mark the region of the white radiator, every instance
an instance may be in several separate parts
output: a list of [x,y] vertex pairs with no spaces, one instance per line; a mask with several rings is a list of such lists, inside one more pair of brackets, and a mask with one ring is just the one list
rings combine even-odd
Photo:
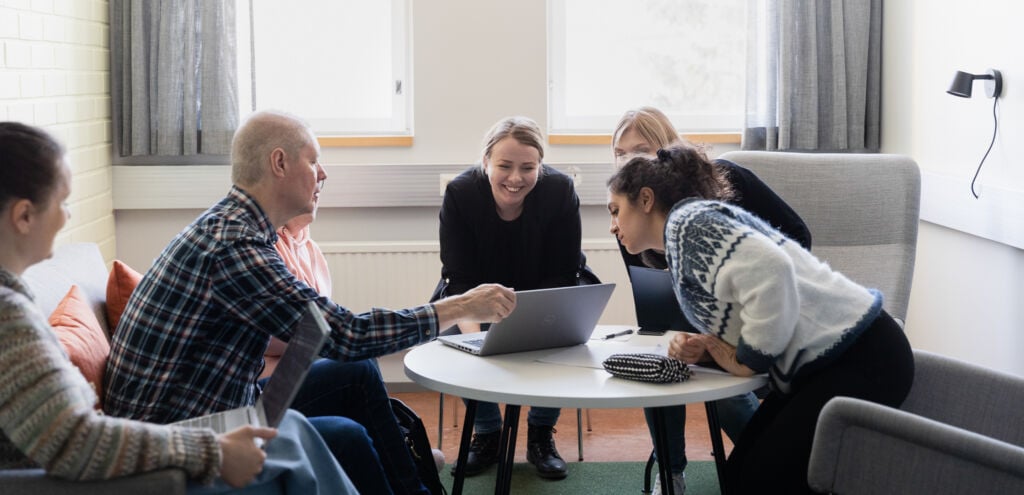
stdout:
[[[333,283],[333,300],[355,312],[365,312],[374,306],[396,309],[416,306],[427,302],[440,277],[441,267],[438,242],[397,241],[393,242],[326,242],[320,244],[330,267]],[[582,245],[588,259],[588,264],[603,282],[615,282],[617,287],[601,319],[601,324],[635,324],[635,316],[628,279],[616,244],[610,240],[585,240]]]

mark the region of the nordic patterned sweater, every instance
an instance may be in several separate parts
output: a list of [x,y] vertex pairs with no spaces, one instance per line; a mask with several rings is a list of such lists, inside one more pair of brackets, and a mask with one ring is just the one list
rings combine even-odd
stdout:
[[18,277],[0,267],[0,469],[41,467],[52,476],[74,480],[107,479],[169,467],[183,468],[191,478],[204,483],[212,482],[219,474],[221,452],[213,430],[175,428],[104,416],[93,409],[98,399],[90,385],[68,358],[44,316],[33,303],[31,293]]
[[864,288],[845,277],[755,216],[737,207],[718,202],[690,199],[679,202],[670,210],[664,231],[666,252],[677,298],[688,320],[702,332],[716,336],[736,347],[736,360],[759,373],[767,372],[778,391],[789,392],[792,380],[827,364],[843,353],[876,318],[882,309],[882,295],[876,290]]

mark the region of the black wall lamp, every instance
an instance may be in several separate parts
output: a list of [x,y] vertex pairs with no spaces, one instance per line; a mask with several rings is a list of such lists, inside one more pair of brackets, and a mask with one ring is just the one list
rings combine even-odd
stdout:
[[947,93],[959,97],[968,98],[972,97],[972,89],[974,80],[985,80],[985,89],[987,97],[996,99],[993,103],[993,114],[994,126],[992,138],[986,151],[978,166],[971,183],[971,193],[976,199],[980,197],[975,191],[975,183],[984,162],[992,148],[998,127],[996,108],[1002,89],[1002,77],[1000,71],[990,68],[985,74],[972,74],[961,71],[957,71]]
[[989,98],[997,98],[1000,96],[1002,87],[1002,77],[1000,71],[994,69],[990,69],[984,74],[972,74],[961,71],[957,71],[947,93],[956,96],[967,98],[971,98],[973,83],[976,80],[986,80],[985,86],[986,94]]

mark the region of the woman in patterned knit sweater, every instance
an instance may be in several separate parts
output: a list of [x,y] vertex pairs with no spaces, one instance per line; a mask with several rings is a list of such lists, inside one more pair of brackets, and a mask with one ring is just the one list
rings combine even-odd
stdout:
[[[28,267],[51,256],[54,238],[69,217],[66,202],[70,192],[70,168],[65,164],[63,148],[45,132],[22,124],[0,121],[0,311],[0,469],[42,467],[52,476],[73,480],[107,479],[171,467],[182,468],[193,481],[214,486],[190,485],[190,492],[214,493],[248,485],[263,471],[266,453],[253,442],[257,437],[268,440],[278,435],[275,429],[246,426],[218,436],[212,430],[164,426],[104,416],[93,409],[98,399],[87,381],[68,359],[46,319],[33,302],[31,294],[19,277]],[[323,475],[321,482],[338,493],[352,488],[343,472],[332,463],[334,470],[318,470],[312,475]],[[310,439],[295,440],[282,434],[280,448],[304,448]],[[317,454],[332,459],[314,430],[309,430],[321,449]],[[269,480],[267,493],[282,492],[276,486],[280,480]],[[305,422],[299,414],[289,413],[290,423]],[[302,432],[296,427],[288,432]]]
[[[736,205],[759,217],[807,249],[811,249],[811,234],[803,220],[793,209],[753,172],[728,160],[718,159],[713,162],[723,173],[733,193],[726,201]],[[612,135],[612,149],[615,167],[620,167],[636,156],[651,156],[658,149],[677,145],[701,148],[683,140],[667,115],[656,108],[646,106],[629,110],[621,117]],[[673,475],[673,493],[680,495],[685,493],[685,468],[687,463],[685,445],[686,405],[662,408],[669,444],[668,459]],[[751,392],[715,401],[722,430],[735,442],[759,405],[756,395]],[[628,253],[620,244],[620,251],[626,266],[645,266],[660,269],[668,268],[664,253],[648,249],[637,255]],[[644,414],[653,439],[654,433],[654,408],[644,408]],[[657,478],[652,494],[659,495],[663,493]]]
[[817,417],[826,402],[836,396],[850,396],[897,408],[904,401],[913,378],[913,361],[910,345],[896,322],[882,308],[882,294],[854,283],[754,215],[726,202],[731,192],[721,169],[693,148],[678,147],[659,150],[654,158],[634,158],[608,180],[611,231],[631,254],[654,248],[665,253],[680,305],[687,318],[702,334],[679,333],[670,344],[669,355],[689,363],[711,360],[739,377],[768,372],[772,389],[739,437],[728,460],[726,482],[740,493],[766,492],[809,493],[806,473]]

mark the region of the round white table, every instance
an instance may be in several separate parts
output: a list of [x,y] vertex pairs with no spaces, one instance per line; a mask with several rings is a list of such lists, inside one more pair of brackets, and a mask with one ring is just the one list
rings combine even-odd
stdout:
[[[508,493],[520,409],[522,405],[564,408],[627,408],[671,406],[705,401],[720,483],[725,493],[722,475],[724,452],[716,410],[712,401],[752,391],[768,383],[764,375],[747,378],[729,375],[718,371],[697,369],[688,381],[674,384],[654,384],[616,378],[599,367],[599,362],[612,353],[649,352],[657,346],[666,347],[674,331],[662,336],[630,335],[602,341],[602,336],[630,327],[601,325],[596,328],[592,339],[584,346],[479,357],[434,341],[415,348],[406,355],[404,365],[407,376],[416,383],[432,390],[465,398],[467,403],[452,495],[461,494],[470,437],[473,429],[476,401],[507,404],[499,446],[499,468],[495,493]],[[655,409],[655,448],[660,459],[668,459],[663,420],[659,409]],[[671,493],[670,471],[667,463],[659,463],[663,493]]]

